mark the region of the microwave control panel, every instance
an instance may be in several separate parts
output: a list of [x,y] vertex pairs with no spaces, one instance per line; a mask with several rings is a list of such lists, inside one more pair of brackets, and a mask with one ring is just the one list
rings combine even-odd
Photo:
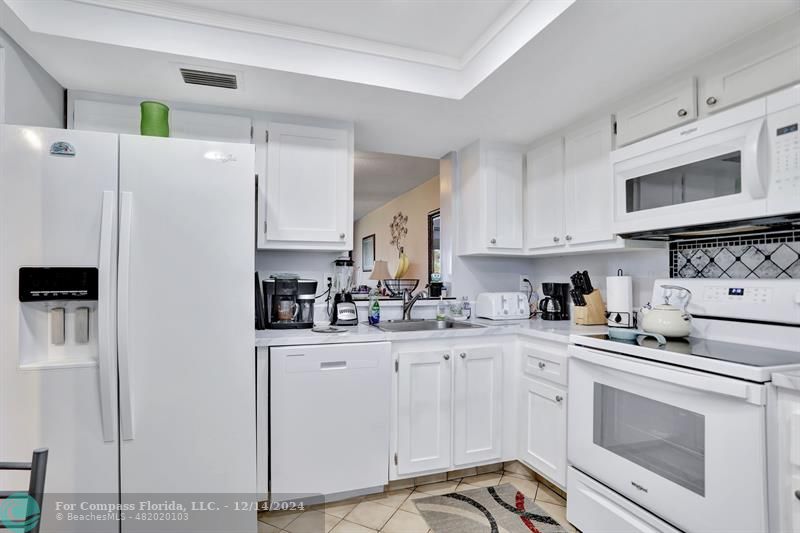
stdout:
[[800,195],[800,106],[795,106],[770,114],[767,121],[768,134],[771,155],[770,160],[770,176],[768,210],[774,214],[796,211]]

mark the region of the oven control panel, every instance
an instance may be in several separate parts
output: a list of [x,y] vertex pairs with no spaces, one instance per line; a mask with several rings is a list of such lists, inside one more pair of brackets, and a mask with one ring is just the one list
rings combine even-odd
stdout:
[[705,288],[703,299],[708,302],[729,302],[734,303],[741,302],[745,302],[753,304],[768,304],[772,302],[772,289],[767,287],[748,287],[726,286],[710,286]]
[[673,278],[655,280],[651,302],[662,303],[667,290],[674,295],[684,291],[675,290],[676,285],[691,292],[691,297],[674,298],[670,301],[673,305],[686,306],[686,310],[692,315],[710,318],[753,321],[800,325],[800,279],[734,279]]

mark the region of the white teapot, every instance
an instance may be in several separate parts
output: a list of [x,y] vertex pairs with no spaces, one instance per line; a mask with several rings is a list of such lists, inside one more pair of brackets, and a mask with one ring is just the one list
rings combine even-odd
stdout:
[[[665,289],[664,294],[665,303],[653,306],[649,304],[641,308],[642,322],[641,327],[645,332],[660,334],[666,337],[684,337],[689,335],[691,331],[691,316],[685,311],[691,297],[691,291],[683,287],[672,285],[662,285],[661,288]],[[679,296],[683,301],[683,307],[681,308],[669,304],[673,289],[679,291]]]

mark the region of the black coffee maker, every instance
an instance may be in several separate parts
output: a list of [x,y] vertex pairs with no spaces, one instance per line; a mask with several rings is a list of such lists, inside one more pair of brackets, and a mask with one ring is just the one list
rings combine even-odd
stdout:
[[570,285],[567,283],[559,283],[547,282],[542,284],[542,290],[545,297],[540,300],[539,305],[542,320],[569,320],[569,295]]
[[314,307],[317,284],[315,280],[301,279],[297,276],[292,274],[276,274],[263,282],[264,303],[266,319],[265,328],[270,329],[293,329],[312,328],[314,320]]

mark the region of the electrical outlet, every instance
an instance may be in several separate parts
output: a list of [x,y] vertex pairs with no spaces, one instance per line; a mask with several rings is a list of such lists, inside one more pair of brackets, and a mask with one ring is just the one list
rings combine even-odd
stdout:
[[526,294],[532,289],[532,286],[527,283],[526,279],[531,280],[531,276],[527,275],[520,275],[519,280],[519,291],[520,291]]

